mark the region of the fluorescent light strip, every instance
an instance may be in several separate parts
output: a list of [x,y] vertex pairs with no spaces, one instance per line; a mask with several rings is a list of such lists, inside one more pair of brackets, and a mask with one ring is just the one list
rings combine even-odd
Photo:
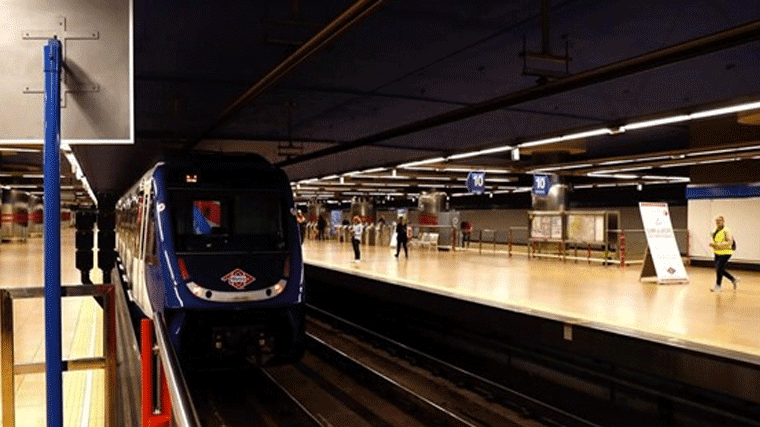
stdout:
[[330,180],[339,178],[339,175],[335,174],[331,175],[329,175],[321,178],[320,180]]
[[651,161],[666,160],[671,158],[671,156],[654,156],[656,157],[640,158],[634,160],[637,162],[646,162]]
[[637,161],[634,159],[626,159],[624,160],[617,160],[602,162],[598,163],[599,166],[605,166],[621,164],[630,163]]
[[482,155],[482,151],[473,151],[475,152],[471,152],[453,155],[447,157],[446,160],[455,160],[467,158],[474,157]]
[[670,176],[645,175],[641,177],[642,179],[651,180],[665,180],[679,182],[689,182],[690,178],[686,177]]
[[409,176],[401,175],[363,175],[359,177],[356,178],[377,179],[398,179],[403,180],[410,179],[410,177]]
[[700,162],[692,161],[691,162],[675,163],[661,165],[660,168],[668,168],[684,166],[689,166],[698,164]]
[[411,166],[416,166],[434,163],[437,163],[445,161],[445,157],[437,157],[435,158],[434,158],[423,160],[406,163],[398,165],[397,168],[407,168]]
[[648,170],[653,169],[653,166],[641,166],[639,167],[635,167],[618,169],[614,172],[626,172],[642,170]]
[[706,151],[690,153],[686,154],[688,156],[698,156],[718,154],[734,152],[741,151],[749,151],[757,149],[760,149],[760,146],[756,145],[752,146],[740,147],[733,148],[721,149]]
[[[451,181],[451,178],[447,177],[433,177],[423,176],[419,176],[414,179],[422,180],[426,180],[443,181]],[[467,179],[465,178],[459,178],[462,179]]]
[[384,167],[378,167],[376,168],[368,169],[361,172],[362,173],[371,173],[382,172],[388,169]]
[[516,147],[510,146],[502,146],[500,147],[496,147],[494,148],[481,150],[476,153],[479,155],[484,155],[497,153],[506,151],[510,151]]
[[644,121],[640,122],[635,122],[621,127],[621,129],[628,130],[640,129],[645,128],[658,126],[662,125],[687,121],[691,119],[691,115],[678,115],[674,116],[651,120]]
[[739,160],[735,158],[729,158],[725,159],[720,159],[710,160],[700,161],[696,163],[698,164],[711,164],[718,163],[731,162],[737,160]]
[[40,152],[43,150],[39,149],[19,148],[14,148],[0,147],[0,152],[21,152],[25,153]]
[[597,172],[591,172],[587,174],[587,176],[597,178],[604,178],[627,179],[634,179],[638,178],[638,175],[630,174],[609,174]]
[[449,168],[443,168],[442,171],[449,172],[455,172],[468,173],[478,169],[474,169],[460,168],[451,167]]
[[572,186],[574,187],[572,188],[579,189],[588,189],[593,188],[593,185],[587,184],[583,185]]
[[740,104],[733,106],[708,110],[701,112],[697,113],[693,113],[689,116],[693,119],[698,119],[739,112],[751,110],[760,108],[760,100],[755,102]]

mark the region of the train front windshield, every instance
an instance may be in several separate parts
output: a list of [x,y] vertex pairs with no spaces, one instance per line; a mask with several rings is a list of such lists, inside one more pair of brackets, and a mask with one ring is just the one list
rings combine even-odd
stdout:
[[175,190],[171,192],[172,219],[174,223],[175,239],[175,251],[180,252],[281,252],[286,250],[286,233],[284,224],[285,200],[275,192],[242,190],[210,192],[194,189],[192,190]]

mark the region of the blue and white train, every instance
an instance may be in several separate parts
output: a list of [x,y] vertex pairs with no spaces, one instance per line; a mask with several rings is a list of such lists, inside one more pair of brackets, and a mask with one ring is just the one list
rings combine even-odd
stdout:
[[304,347],[304,285],[302,252],[292,192],[286,174],[259,155],[195,154],[191,157],[169,158],[150,169],[116,204],[117,252],[127,274],[130,299],[150,318],[154,312],[163,313],[170,339],[183,361],[246,360],[263,365],[289,363],[301,357]]

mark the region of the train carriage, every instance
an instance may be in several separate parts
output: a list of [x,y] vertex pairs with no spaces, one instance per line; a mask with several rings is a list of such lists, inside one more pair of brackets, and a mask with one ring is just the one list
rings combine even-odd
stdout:
[[260,364],[286,363],[298,359],[303,352],[304,318],[303,262],[293,199],[288,179],[284,172],[257,155],[226,155],[208,154],[181,158],[171,158],[159,163],[143,176],[117,203],[117,248],[129,280],[131,298],[147,317],[158,311],[164,314],[172,343],[185,360],[243,359]]

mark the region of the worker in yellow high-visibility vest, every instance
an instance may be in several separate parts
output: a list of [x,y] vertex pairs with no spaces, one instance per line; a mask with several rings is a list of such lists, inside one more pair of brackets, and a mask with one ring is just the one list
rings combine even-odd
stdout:
[[725,226],[724,216],[720,215],[715,218],[716,228],[712,233],[712,240],[708,245],[713,248],[715,262],[716,276],[716,285],[710,290],[716,292],[720,292],[722,280],[724,276],[732,282],[735,291],[739,278],[734,276],[726,271],[726,264],[733,253],[733,236],[729,228]]

